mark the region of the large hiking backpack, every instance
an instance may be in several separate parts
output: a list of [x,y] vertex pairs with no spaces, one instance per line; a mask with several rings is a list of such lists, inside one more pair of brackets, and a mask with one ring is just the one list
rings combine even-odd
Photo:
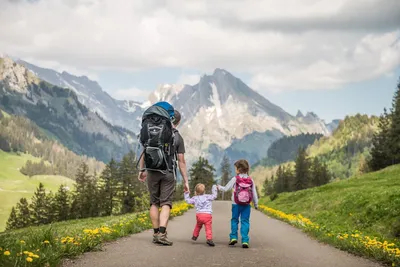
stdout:
[[253,198],[253,192],[252,188],[253,184],[251,177],[243,178],[242,178],[238,175],[237,174],[236,179],[236,180],[234,196],[235,203],[241,205],[246,205],[250,204]]
[[168,170],[173,170],[174,166],[174,147],[173,149],[174,141],[174,131],[172,126],[172,122],[174,119],[174,110],[173,106],[166,102],[158,102],[147,109],[142,116],[142,126],[139,137],[139,142],[145,148],[141,157],[144,156],[145,170],[161,171],[162,172]]

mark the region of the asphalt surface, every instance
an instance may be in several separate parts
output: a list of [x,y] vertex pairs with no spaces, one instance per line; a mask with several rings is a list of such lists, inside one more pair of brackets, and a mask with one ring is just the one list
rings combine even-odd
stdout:
[[119,267],[154,266],[160,267],[183,266],[187,267],[222,266],[232,267],[241,266],[307,267],[319,267],[323,266],[330,267],[377,267],[382,265],[366,259],[354,256],[329,246],[320,243],[310,238],[299,230],[287,224],[271,218],[253,209],[250,218],[250,249],[243,249],[239,243],[234,247],[228,246],[230,228],[231,202],[213,202],[213,237],[216,247],[209,247],[205,242],[205,233],[203,228],[199,238],[196,242],[191,240],[192,232],[195,225],[195,209],[190,210],[185,214],[170,221],[167,231],[169,238],[175,243],[170,247],[160,246],[152,243],[152,230],[130,236],[108,244],[103,247],[103,251],[87,253],[77,259],[65,262],[63,266],[68,267],[74,266],[79,267],[87,266],[94,267]]

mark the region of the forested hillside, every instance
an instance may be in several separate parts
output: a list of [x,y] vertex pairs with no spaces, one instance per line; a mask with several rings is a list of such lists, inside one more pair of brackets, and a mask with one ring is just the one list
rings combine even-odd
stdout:
[[0,59],[0,108],[4,110],[9,114],[20,115],[28,118],[46,131],[46,134],[55,138],[66,147],[77,154],[90,156],[107,163],[112,158],[116,158],[120,159],[133,148],[136,138],[133,133],[120,127],[116,127],[107,122],[98,115],[90,110],[78,101],[77,95],[70,89],[62,88],[40,80],[32,73],[22,66],[17,64],[8,58]]
[[267,157],[258,162],[255,166],[259,165],[266,166],[272,166],[280,164],[286,162],[295,160],[299,147],[304,147],[306,148],[311,145],[317,140],[323,136],[322,134],[318,134],[302,133],[303,134],[292,136],[285,136],[279,139],[272,143],[267,152]]
[[26,153],[43,160],[40,162],[27,161],[25,167],[21,168],[21,172],[26,175],[31,176],[43,174],[44,175],[59,175],[71,178],[75,177],[76,171],[82,162],[85,162],[89,167],[91,173],[95,172],[99,172],[104,168],[105,164],[96,160],[97,159],[77,155],[66,148],[57,141],[47,136],[46,132],[26,118],[21,116],[8,115],[0,110],[0,149],[6,152],[15,152]]
[[[311,145],[306,150],[307,157],[316,158],[323,164],[326,165],[329,172],[333,179],[337,178],[341,179],[350,177],[358,173],[368,172],[368,166],[367,162],[370,157],[370,151],[372,147],[372,139],[378,128],[378,118],[375,116],[370,116],[358,114],[354,116],[348,116],[340,122],[338,127],[331,136],[323,137],[319,138]],[[254,176],[260,185],[266,178],[270,179],[277,170],[277,166],[269,167],[259,165],[254,167]],[[294,165],[293,160],[284,165]]]
[[338,127],[333,133],[331,137],[323,137],[315,142],[308,150],[309,155],[319,157],[322,161],[328,165],[328,168],[334,176],[334,178],[347,178],[356,174],[366,172],[367,162],[370,157],[370,152],[372,145],[372,139],[378,128],[378,117],[358,114],[354,116],[348,116],[342,121],[340,123]]

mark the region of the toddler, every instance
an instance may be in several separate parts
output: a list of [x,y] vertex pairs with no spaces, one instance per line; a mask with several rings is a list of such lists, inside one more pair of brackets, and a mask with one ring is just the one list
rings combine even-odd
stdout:
[[200,183],[195,186],[195,195],[191,199],[188,192],[185,192],[184,195],[185,201],[189,204],[193,204],[196,209],[196,218],[197,222],[194,230],[192,240],[196,241],[199,235],[201,229],[204,224],[205,226],[207,244],[210,246],[215,246],[215,245],[212,239],[212,201],[217,198],[217,186],[213,184],[212,190],[212,194],[205,194],[205,185]]

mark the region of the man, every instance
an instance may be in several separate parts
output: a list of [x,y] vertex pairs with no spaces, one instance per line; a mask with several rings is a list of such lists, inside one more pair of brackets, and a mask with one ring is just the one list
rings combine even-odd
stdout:
[[[150,216],[152,223],[154,232],[153,237],[153,242],[165,245],[170,246],[174,243],[168,239],[166,230],[170,214],[175,187],[176,180],[173,172],[166,171],[166,174],[155,171],[140,171],[138,177],[139,181],[143,182],[147,179],[148,188],[150,193]],[[176,154],[178,163],[179,170],[183,178],[185,192],[189,192],[189,188],[186,164],[184,155],[185,151],[184,140],[176,128],[177,128],[181,120],[181,114],[176,110],[174,110],[175,116],[173,123],[175,137],[174,148],[174,153]],[[144,157],[141,157],[139,164],[140,164],[140,169],[144,169]],[[159,213],[159,207],[161,207],[161,211]]]

